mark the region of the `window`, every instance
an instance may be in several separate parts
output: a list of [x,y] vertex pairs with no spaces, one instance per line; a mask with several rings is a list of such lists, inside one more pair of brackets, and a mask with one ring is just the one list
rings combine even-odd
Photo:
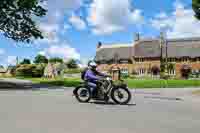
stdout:
[[128,64],[129,62],[129,60],[120,60],[120,62],[119,60],[120,64]]
[[181,58],[177,58],[176,61],[177,62],[181,62],[183,60]]
[[139,68],[139,75],[144,75],[145,73],[145,69],[141,68],[140,70]]
[[167,72],[169,72],[169,75],[175,75],[176,73],[175,69],[171,69]]
[[197,69],[193,69],[192,72],[193,74],[198,73],[199,73],[199,70]]
[[123,68],[119,71],[121,71],[121,74],[126,75],[130,74],[129,73],[127,68]]
[[183,57],[181,61],[183,62],[187,62],[188,61],[188,57]]
[[198,78],[199,76],[198,75],[200,74],[200,70],[196,69],[193,69],[191,74],[192,74],[194,78]]
[[193,62],[197,62],[198,60],[198,58],[192,58],[191,61]]
[[176,59],[174,58],[168,58],[168,61],[171,62],[176,62]]
[[134,60],[137,62],[144,62],[144,58],[138,58]]

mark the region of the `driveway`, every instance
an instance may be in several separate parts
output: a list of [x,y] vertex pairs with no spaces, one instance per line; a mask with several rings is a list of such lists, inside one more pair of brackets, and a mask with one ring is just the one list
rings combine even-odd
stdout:
[[0,89],[5,89],[3,88],[8,89],[6,88],[12,89],[10,88],[15,89],[21,89],[30,87],[32,84],[32,82],[27,80],[23,80],[12,78],[0,78]]
[[200,108],[200,98],[190,95],[190,89],[185,89],[184,93],[178,89],[174,91],[172,89],[154,90],[138,90],[133,95],[134,97],[129,105],[122,106],[118,105],[96,103],[82,104],[78,103],[72,96],[72,89],[68,88],[58,88],[55,90],[48,90],[48,88],[40,88],[43,90],[26,90],[0,91],[0,132],[7,133],[104,133],[148,133],[198,133],[200,129],[199,122],[200,124],[200,114],[199,116]]

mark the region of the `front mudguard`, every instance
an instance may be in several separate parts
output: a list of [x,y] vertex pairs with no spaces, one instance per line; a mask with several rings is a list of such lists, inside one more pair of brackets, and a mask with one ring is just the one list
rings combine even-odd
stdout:
[[114,83],[113,88],[128,88],[127,84],[123,83],[119,83],[121,84],[115,84]]

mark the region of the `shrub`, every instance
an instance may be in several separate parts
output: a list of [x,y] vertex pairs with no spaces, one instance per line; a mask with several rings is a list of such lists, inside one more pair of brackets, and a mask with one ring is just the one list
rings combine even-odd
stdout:
[[121,78],[126,79],[130,76],[126,74],[121,74]]
[[76,60],[72,59],[70,60],[66,63],[66,64],[68,68],[73,69],[77,69],[78,68],[78,64],[77,64]]
[[43,65],[37,65],[25,64],[27,65],[22,65],[18,66],[18,68],[16,70],[16,76],[21,77],[42,77],[43,75],[45,66]]
[[136,79],[136,76],[134,75],[129,75],[129,78],[132,79]]
[[32,74],[33,77],[42,77],[44,73],[44,70],[46,65],[40,64],[41,65],[36,65],[35,69],[33,69]]
[[80,69],[66,69],[64,73],[69,74],[74,74],[81,73],[83,71]]

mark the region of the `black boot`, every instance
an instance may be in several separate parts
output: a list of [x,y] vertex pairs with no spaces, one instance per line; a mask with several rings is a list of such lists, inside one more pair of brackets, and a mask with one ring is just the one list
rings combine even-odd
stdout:
[[94,89],[92,93],[92,98],[95,99],[97,98],[97,89]]

